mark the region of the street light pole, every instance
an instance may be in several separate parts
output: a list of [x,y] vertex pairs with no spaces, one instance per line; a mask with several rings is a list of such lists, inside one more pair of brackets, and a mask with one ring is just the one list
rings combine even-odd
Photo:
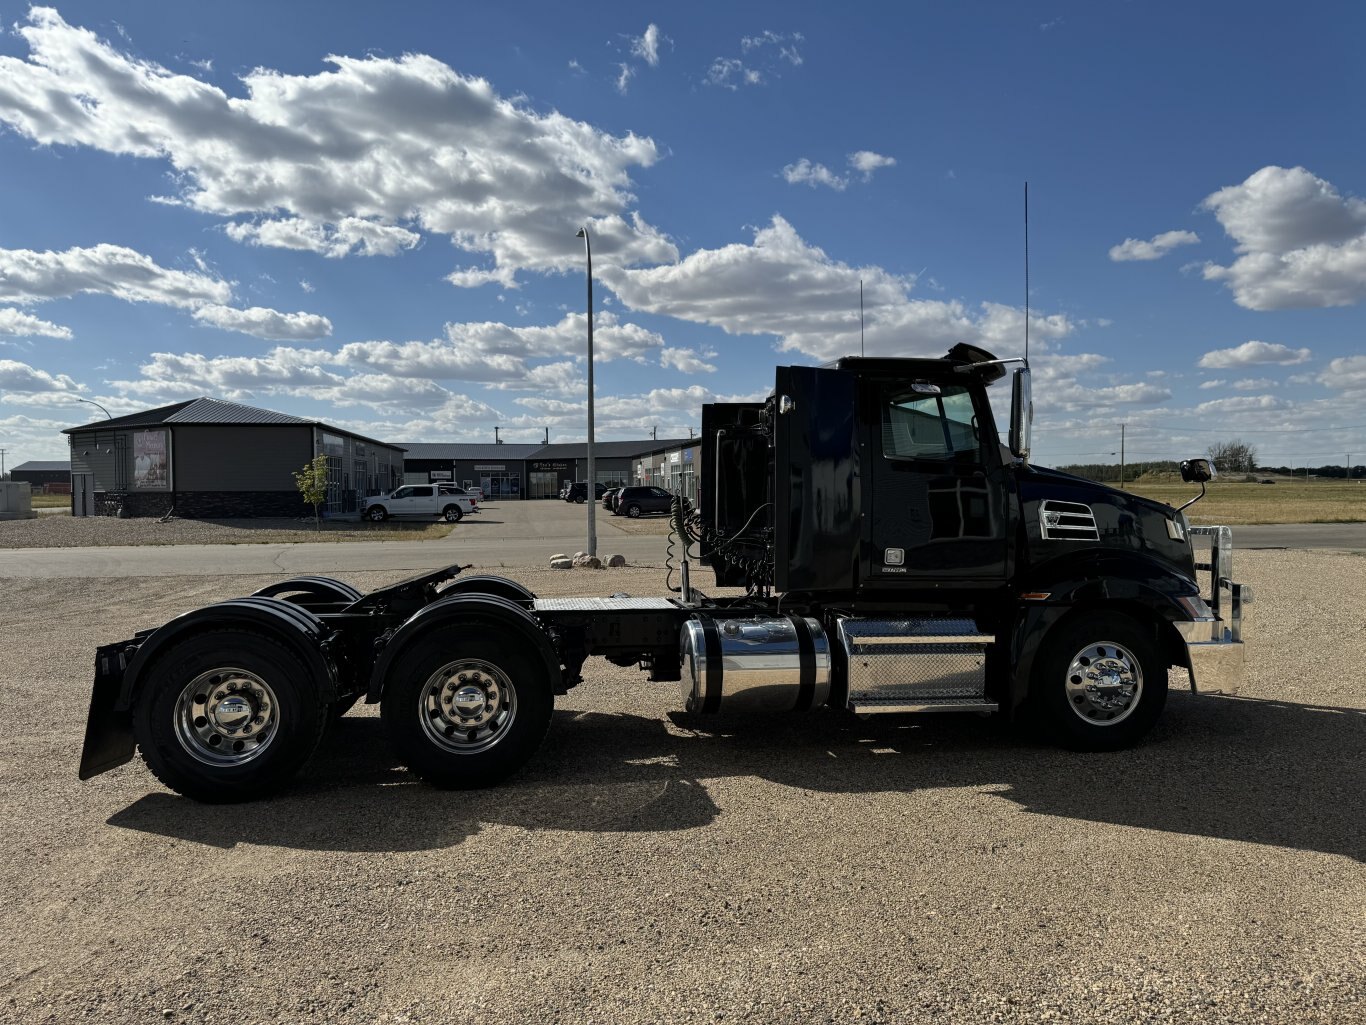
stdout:
[[596,556],[597,541],[595,521],[596,500],[595,489],[596,482],[594,452],[594,376],[593,353],[593,300],[591,254],[591,244],[586,225],[577,232],[576,237],[583,238],[585,245],[587,292],[587,465],[586,503],[588,507],[587,528],[587,555]]
[[101,410],[105,415],[107,419],[112,419],[112,416],[108,413],[107,409],[97,402],[93,400],[83,398],[76,396],[77,401],[94,405],[101,409]]

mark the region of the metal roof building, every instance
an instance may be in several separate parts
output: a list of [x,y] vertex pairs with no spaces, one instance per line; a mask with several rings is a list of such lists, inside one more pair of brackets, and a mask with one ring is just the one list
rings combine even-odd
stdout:
[[203,397],[64,430],[70,444],[73,511],[77,516],[101,513],[131,516],[159,516],[172,512],[187,517],[300,516],[311,513],[299,495],[292,475],[319,453],[328,459],[328,496],[325,509],[335,513],[357,511],[365,496],[387,491],[401,482],[403,449],[326,423],[218,399]]
[[[403,442],[405,482],[410,483],[445,481],[482,488],[486,499],[556,498],[564,483],[587,480],[587,447],[585,442],[542,444],[433,443]],[[609,487],[640,483],[666,484],[670,480],[692,495],[692,439],[643,439],[594,442],[594,468],[597,481]],[[669,473],[670,466],[678,466],[678,473]]]

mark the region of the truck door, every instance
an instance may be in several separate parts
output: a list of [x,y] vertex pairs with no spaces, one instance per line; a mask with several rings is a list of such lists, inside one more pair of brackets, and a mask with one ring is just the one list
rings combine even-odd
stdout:
[[413,486],[410,497],[407,501],[406,515],[418,516],[433,516],[437,514],[437,489],[435,485],[427,485],[423,486]]
[[871,458],[867,473],[867,583],[880,586],[930,583],[999,583],[1006,575],[1009,488],[985,392],[975,381],[874,379],[864,382],[863,399]]

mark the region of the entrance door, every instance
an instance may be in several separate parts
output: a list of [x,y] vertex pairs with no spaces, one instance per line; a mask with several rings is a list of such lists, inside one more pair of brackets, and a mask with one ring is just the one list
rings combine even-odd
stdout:
[[94,500],[94,474],[72,474],[72,489],[73,515],[83,517],[95,515]]

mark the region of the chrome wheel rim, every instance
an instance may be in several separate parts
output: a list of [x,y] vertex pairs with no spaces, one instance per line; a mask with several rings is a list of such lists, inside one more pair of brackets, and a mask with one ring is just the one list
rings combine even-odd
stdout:
[[1133,653],[1121,645],[1107,640],[1087,645],[1073,657],[1067,671],[1065,681],[1066,697],[1073,712],[1090,725],[1111,726],[1122,722],[1136,709],[1141,699],[1144,681],[1141,665]]
[[420,691],[418,712],[425,734],[439,748],[457,754],[475,754],[489,749],[501,741],[516,717],[517,707],[516,691],[509,676],[497,665],[478,659],[461,659],[447,664],[432,673]]
[[201,673],[188,683],[177,699],[174,715],[176,736],[183,748],[198,761],[216,767],[234,767],[248,763],[259,757],[275,739],[280,722],[277,697],[269,684],[255,674],[237,667],[219,667]]

